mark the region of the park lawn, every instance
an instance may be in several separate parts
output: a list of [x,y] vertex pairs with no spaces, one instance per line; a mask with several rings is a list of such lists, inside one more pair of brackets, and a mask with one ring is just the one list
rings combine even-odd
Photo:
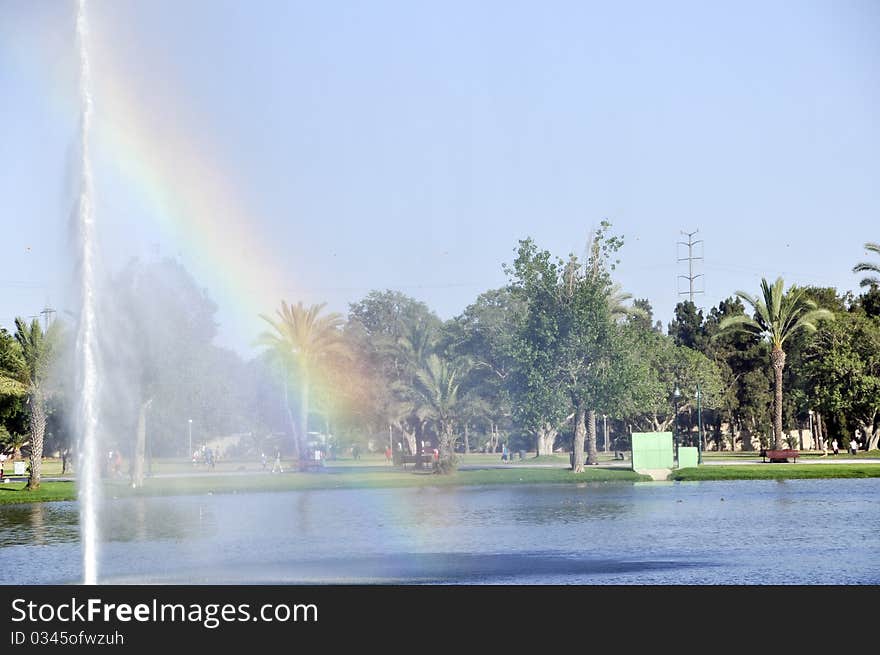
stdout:
[[[62,475],[62,460],[58,458],[45,457],[42,459],[41,474],[43,478],[52,477],[58,477]],[[4,462],[4,471],[7,476],[13,475],[14,469],[14,465],[13,460],[9,459]],[[23,461],[29,466],[29,461],[26,457],[17,461]]]
[[[143,488],[135,490],[122,481],[106,481],[104,487],[105,497],[189,495],[331,489],[438,487],[549,483],[632,482],[650,479],[628,470],[592,468],[581,474],[574,474],[564,469],[496,469],[458,472],[448,476],[435,475],[427,472],[375,471],[334,473],[331,469],[314,473],[298,473],[239,475],[198,475],[167,478],[147,478]],[[25,483],[0,485],[0,504],[4,504],[76,499],[76,490],[73,482],[44,482],[39,491],[32,493],[24,490]]]
[[880,477],[880,464],[875,463],[855,464],[818,464],[804,465],[792,463],[768,463],[764,465],[728,466],[723,465],[678,469],[669,476],[670,480],[681,481],[726,480],[796,479],[843,478],[865,478]]
[[76,500],[75,482],[51,482],[43,481],[36,492],[26,491],[26,482],[19,482],[0,484],[0,505],[8,504],[38,502]]
[[330,489],[439,487],[549,483],[632,482],[650,479],[628,470],[592,468],[581,474],[575,474],[563,469],[497,469],[462,471],[446,476],[426,472],[380,471],[360,471],[333,472],[332,467],[322,472],[302,473],[264,474],[249,476],[196,476],[176,478],[148,479],[141,490],[132,490],[118,483],[109,487],[119,495],[141,494],[146,495],[172,495]]

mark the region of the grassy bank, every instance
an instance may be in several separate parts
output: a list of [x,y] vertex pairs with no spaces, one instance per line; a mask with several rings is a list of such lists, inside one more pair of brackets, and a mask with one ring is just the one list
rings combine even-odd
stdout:
[[43,482],[38,490],[33,492],[26,490],[26,482],[16,482],[14,483],[0,484],[0,505],[4,504],[72,500],[76,499],[76,491],[74,482]]
[[[332,489],[437,487],[549,483],[630,482],[650,479],[628,470],[593,468],[576,475],[565,469],[494,469],[458,472],[449,476],[397,471],[335,471],[330,467],[324,472],[239,475],[197,475],[163,478],[148,478],[143,488],[134,491],[123,481],[107,481],[103,489],[107,497],[188,495]],[[38,492],[26,492],[23,483],[0,485],[0,504],[65,500],[75,499],[75,487],[73,482],[44,482]]]
[[865,478],[880,477],[880,464],[873,463],[859,464],[805,464],[783,463],[771,464],[762,465],[726,466],[722,465],[680,469],[673,472],[669,479],[679,481],[726,480],[798,479],[839,478]]
[[162,495],[214,493],[261,492],[298,490],[381,488],[445,487],[503,484],[568,483],[610,481],[630,482],[641,480],[645,477],[626,470],[594,469],[576,475],[564,469],[497,469],[462,471],[446,476],[423,473],[395,471],[357,471],[335,472],[329,469],[322,472],[306,473],[263,474],[251,476],[196,476],[181,478],[149,479],[142,490],[134,492],[121,485],[115,488],[122,494],[137,493],[148,495]]
[[[356,466],[329,466],[322,472],[270,474],[265,472],[213,474],[189,470],[187,475],[147,478],[144,488],[132,490],[124,479],[105,481],[104,492],[107,497],[192,495],[336,489],[358,489],[472,486],[481,485],[561,484],[597,482],[625,482],[646,481],[650,479],[625,469],[589,468],[581,475],[562,468],[531,469],[515,466],[500,468],[459,471],[451,476],[440,476],[425,472],[403,471],[388,466]],[[720,465],[681,469],[673,472],[669,479],[679,481],[832,478],[859,478],[880,477],[880,463],[829,464],[809,464]],[[74,482],[44,481],[38,492],[28,492],[23,481],[0,485],[0,504],[74,500],[77,496]]]

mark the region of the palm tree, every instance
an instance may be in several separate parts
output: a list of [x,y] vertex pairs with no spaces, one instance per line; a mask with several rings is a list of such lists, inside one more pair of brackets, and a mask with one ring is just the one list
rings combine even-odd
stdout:
[[26,437],[10,432],[4,425],[0,424],[0,455],[5,455],[12,453],[15,459],[19,455],[21,447],[26,444]]
[[[866,272],[880,274],[880,264],[863,262],[856,265],[853,269],[853,273],[862,272]],[[870,276],[862,279],[859,285],[865,287],[880,286],[880,277],[874,276]],[[880,244],[869,242],[864,244],[866,250],[875,254],[880,255]]]
[[761,283],[762,297],[755,297],[738,290],[735,295],[752,307],[755,313],[754,318],[743,314],[726,317],[719,325],[719,335],[730,329],[742,329],[752,332],[762,338],[767,338],[772,347],[770,355],[775,374],[774,427],[776,449],[784,449],[782,426],[782,379],[786,356],[783,346],[789,337],[800,330],[815,332],[817,320],[825,319],[833,320],[833,313],[826,309],[817,309],[816,303],[805,297],[803,289],[793,288],[784,294],[782,278],[778,278],[771,287],[764,278]]
[[415,406],[412,401],[399,398],[404,395],[399,393],[399,383],[392,383],[388,394],[380,406],[380,414],[389,427],[396,428],[401,433],[406,444],[407,452],[411,454],[417,454],[418,449],[415,432],[409,419],[414,415]]
[[611,317],[615,322],[619,322],[625,319],[642,319],[647,320],[650,316],[643,308],[633,305],[631,306],[624,304],[633,298],[632,294],[624,291],[621,285],[616,282],[606,289],[606,299]]
[[47,380],[50,366],[53,360],[57,338],[57,328],[54,322],[45,333],[35,318],[28,326],[22,318],[15,318],[16,330],[15,339],[18,344],[20,356],[8,372],[0,372],[0,387],[4,392],[26,398],[29,411],[30,474],[27,486],[28,490],[37,490],[41,482],[41,468],[46,420],[46,412]]
[[379,348],[385,357],[392,361],[396,377],[390,386],[395,405],[394,413],[401,429],[413,454],[421,453],[422,435],[426,418],[417,411],[422,399],[416,389],[418,371],[426,367],[426,363],[436,344],[435,328],[427,321],[416,319],[403,319],[398,323],[399,336],[380,344]]
[[[310,387],[315,383],[315,376],[321,372],[322,367],[329,365],[332,360],[346,357],[347,350],[342,338],[341,328],[344,323],[343,317],[338,312],[320,316],[325,304],[314,304],[307,308],[300,301],[294,306],[282,301],[280,310],[276,310],[277,318],[260,315],[274,330],[259,334],[258,344],[269,348],[288,374],[293,373],[298,376],[300,395],[300,406],[299,425],[295,425],[290,414],[291,425],[294,435],[294,457],[299,459],[307,437]],[[287,376],[285,377],[285,402],[288,394]]]
[[416,374],[415,389],[419,397],[418,415],[424,420],[431,420],[436,424],[439,441],[440,460],[439,467],[442,473],[451,473],[455,466],[455,461],[453,449],[453,430],[459,402],[458,398],[460,370],[435,354],[431,354],[426,360],[424,365]]
[[428,356],[433,351],[436,341],[436,337],[433,327],[425,322],[406,322],[401,325],[401,334],[394,342],[384,345],[384,351],[397,359],[404,375],[409,373],[414,375],[416,371],[423,367]]

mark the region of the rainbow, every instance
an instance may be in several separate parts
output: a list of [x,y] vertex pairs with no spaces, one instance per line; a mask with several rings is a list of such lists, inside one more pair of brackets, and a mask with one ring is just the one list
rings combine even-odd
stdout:
[[[233,323],[223,325],[224,332],[238,344],[250,344],[266,325],[258,317],[259,313],[272,314],[283,300],[299,300],[297,287],[280,256],[278,244],[270,242],[266,230],[236,190],[236,180],[208,150],[194,142],[185,125],[158,125],[136,98],[133,86],[112,65],[118,58],[111,52],[102,52],[100,39],[91,39],[95,65],[93,77],[95,108],[93,131],[95,150],[96,221],[99,232],[111,221],[124,228],[126,221],[145,221],[160,235],[164,253],[179,255],[200,285],[209,289],[211,297]],[[50,105],[67,119],[80,111],[73,93],[68,97],[57,62],[40,61],[40,56],[24,38],[13,40],[4,48],[26,73],[46,77],[36,82],[54,90]],[[108,190],[125,195],[126,208],[108,208],[100,201]],[[120,188],[102,188],[102,178],[120,182]],[[174,91],[164,94],[173,103],[186,95]],[[92,16],[92,33],[99,35],[96,22]]]
[[151,123],[115,76],[103,81],[98,79],[96,98],[97,113],[96,134],[103,160],[115,166],[133,200],[143,212],[151,217],[166,239],[184,255],[184,261],[198,280],[211,288],[213,299],[236,319],[237,325],[231,326],[240,340],[252,341],[265,326],[258,318],[259,313],[272,313],[292,287],[277,256],[277,248],[267,243],[261,226],[236,193],[234,180],[213,160],[187,138],[150,128]]

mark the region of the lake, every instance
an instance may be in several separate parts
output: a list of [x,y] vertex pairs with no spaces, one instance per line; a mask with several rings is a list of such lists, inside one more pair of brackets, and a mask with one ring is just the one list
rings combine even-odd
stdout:
[[[880,539],[880,479],[825,479],[813,480],[668,483],[612,483],[434,488],[331,490],[116,499],[104,502],[99,580],[106,583],[213,584],[389,583],[404,584],[809,584],[880,584],[877,556]],[[0,584],[79,583],[82,573],[76,502],[0,506]]]

